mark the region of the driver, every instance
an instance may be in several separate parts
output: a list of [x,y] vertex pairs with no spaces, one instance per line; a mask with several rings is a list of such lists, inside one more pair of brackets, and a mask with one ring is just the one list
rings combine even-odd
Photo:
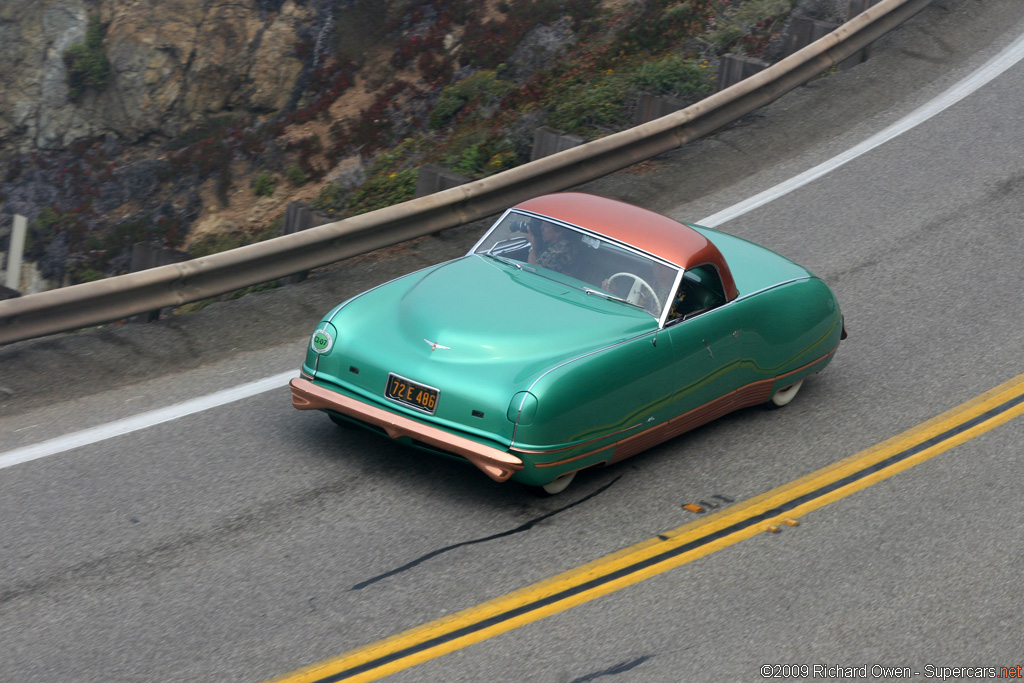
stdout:
[[531,245],[528,262],[554,271],[572,276],[578,277],[579,252],[576,241],[572,240],[573,233],[549,222],[531,218],[527,227],[526,236]]
[[686,301],[688,294],[692,293],[693,286],[689,281],[684,278],[681,283],[672,300],[666,322],[677,319],[682,318],[686,309],[689,305]]

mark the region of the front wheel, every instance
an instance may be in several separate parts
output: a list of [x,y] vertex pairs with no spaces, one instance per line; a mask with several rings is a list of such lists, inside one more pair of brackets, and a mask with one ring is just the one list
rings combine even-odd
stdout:
[[769,405],[777,408],[782,407],[790,403],[796,395],[801,387],[804,380],[802,378],[800,381],[776,391],[771,397]]
[[543,485],[537,486],[527,486],[525,487],[539,497],[548,497],[563,492],[571,483],[578,472],[574,471],[560,476],[553,481]]

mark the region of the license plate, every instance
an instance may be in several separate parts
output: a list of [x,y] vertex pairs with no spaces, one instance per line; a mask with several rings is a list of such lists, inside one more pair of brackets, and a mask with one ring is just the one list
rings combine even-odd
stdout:
[[431,414],[435,412],[439,393],[437,389],[420,384],[391,373],[389,375],[385,395],[391,399],[425,412]]

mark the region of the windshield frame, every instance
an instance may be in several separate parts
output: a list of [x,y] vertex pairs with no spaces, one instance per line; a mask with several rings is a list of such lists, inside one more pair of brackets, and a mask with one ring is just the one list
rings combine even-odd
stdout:
[[[533,218],[548,222],[586,237],[598,240],[648,260],[655,264],[672,269],[674,273],[671,285],[661,304],[660,314],[655,315],[642,306],[628,302],[600,287],[576,278],[583,286],[558,280],[562,283],[588,294],[588,289],[594,289],[593,294],[607,298],[606,294],[615,300],[641,309],[657,320],[659,329],[665,327],[673,298],[680,285],[685,269],[680,265],[602,233],[533,211],[513,207],[505,210],[477,242],[472,246],[467,255],[477,255],[500,256],[489,252],[506,240],[498,240],[487,249],[482,248],[510,215],[515,214],[528,219]],[[532,272],[542,277],[546,277],[539,268],[530,263],[516,261],[524,267],[512,266],[526,272]],[[571,275],[558,273],[571,278]],[[517,260],[504,257],[510,261]]]

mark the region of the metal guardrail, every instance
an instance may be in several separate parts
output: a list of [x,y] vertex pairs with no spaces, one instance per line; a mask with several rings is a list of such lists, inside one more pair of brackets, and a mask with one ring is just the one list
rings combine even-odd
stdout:
[[0,344],[106,323],[167,306],[177,306],[304,271],[481,218],[536,195],[568,189],[682,145],[707,134],[772,101],[856,53],[925,8],[932,0],[883,0],[824,37],[757,74],[680,111],[624,131],[461,186],[326,225],[197,259],[0,302]]

